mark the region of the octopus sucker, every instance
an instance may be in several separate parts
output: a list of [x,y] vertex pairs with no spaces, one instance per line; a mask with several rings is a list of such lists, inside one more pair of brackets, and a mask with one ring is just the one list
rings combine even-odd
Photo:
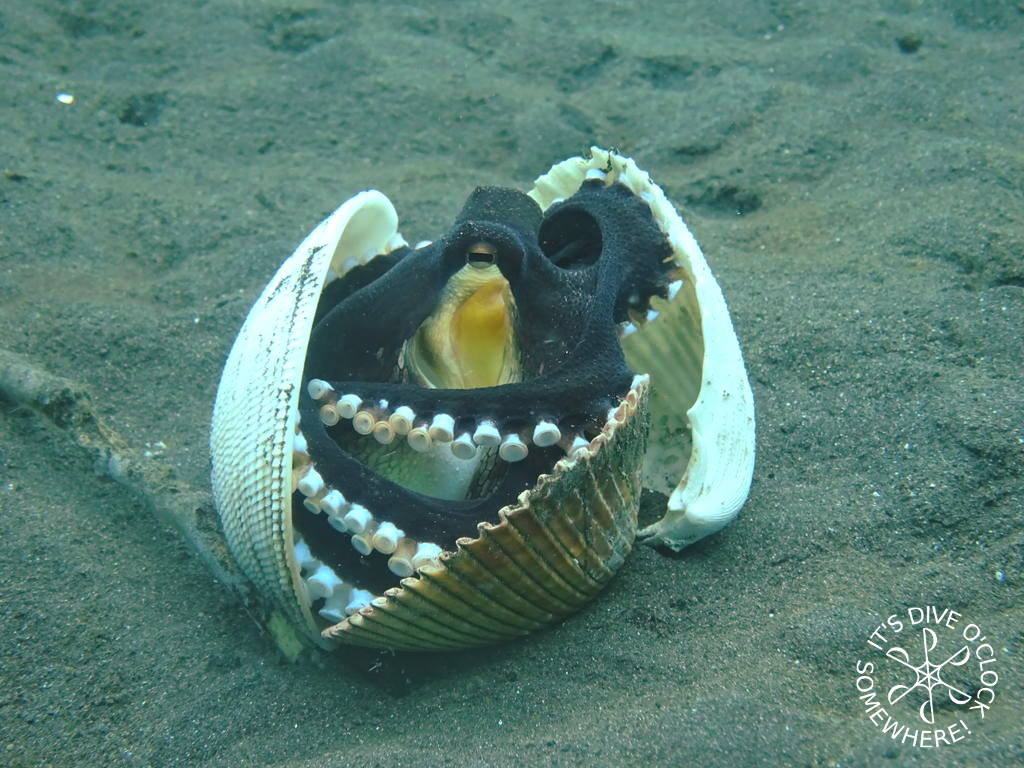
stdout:
[[[660,189],[630,159],[594,148],[590,158],[570,158],[539,178],[530,193],[492,186],[474,189],[446,234],[408,246],[389,200],[376,190],[357,194],[313,231],[272,280],[252,310],[230,354],[218,393],[211,439],[216,499],[229,547],[271,613],[280,612],[306,638],[324,647],[346,644],[425,651],[477,646],[512,639],[571,614],[597,595],[625,561],[637,535],[637,507],[644,482],[671,493],[665,517],[642,533],[649,543],[680,546],[734,517],[749,485],[753,454],[753,413],[745,371],[724,302],[691,235]],[[712,491],[690,488],[694,475],[729,486]],[[709,381],[728,396],[708,394]]]

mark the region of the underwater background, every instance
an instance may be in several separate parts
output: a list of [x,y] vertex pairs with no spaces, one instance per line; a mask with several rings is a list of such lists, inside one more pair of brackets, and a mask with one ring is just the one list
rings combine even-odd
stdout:
[[[1024,5],[1011,0],[842,2],[444,2],[20,0],[0,6],[0,766],[479,766],[554,765],[1007,766],[1023,763],[1024,375]],[[513,645],[434,656],[346,650],[291,663],[167,521],[169,509],[210,521],[208,433],[213,396],[224,358],[249,307],[285,257],[321,218],[356,191],[377,187],[393,200],[410,243],[442,233],[477,184],[528,187],[539,173],[594,144],[618,148],[660,183],[702,245],[730,305],[755,393],[759,456],[750,500],[733,525],[677,555],[639,546],[607,591],[575,617]],[[964,617],[943,643],[970,621],[991,641],[993,665],[956,672],[973,697],[999,672],[985,716],[943,700],[942,721],[965,721],[957,743],[929,746],[883,732],[864,697],[863,663],[888,663],[867,641],[889,617],[931,605]],[[133,477],[99,460],[98,439],[123,440],[138,464]],[[892,712],[911,725],[921,690]]]

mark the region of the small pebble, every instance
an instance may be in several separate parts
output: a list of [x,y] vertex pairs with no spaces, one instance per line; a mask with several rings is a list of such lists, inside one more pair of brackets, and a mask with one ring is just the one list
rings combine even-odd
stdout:
[[909,34],[911,35],[905,35],[897,39],[896,43],[900,51],[904,53],[911,54],[916,53],[920,48],[923,42],[922,38],[917,35]]

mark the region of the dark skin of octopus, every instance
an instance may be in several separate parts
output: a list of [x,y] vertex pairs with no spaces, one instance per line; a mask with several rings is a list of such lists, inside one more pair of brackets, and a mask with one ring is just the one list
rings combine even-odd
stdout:
[[[595,435],[633,380],[619,344],[619,324],[629,319],[629,309],[643,312],[651,296],[666,297],[672,263],[670,247],[645,203],[623,185],[586,181],[575,195],[542,211],[532,199],[515,190],[487,187],[475,189],[446,236],[421,249],[400,248],[353,269],[325,289],[315,318],[302,382],[317,378],[328,381],[339,392],[411,407],[418,416],[453,415],[458,432],[488,418],[503,432],[518,431],[544,419],[558,424],[564,433]],[[519,382],[471,389],[431,389],[401,379],[400,357],[403,347],[435,309],[449,280],[470,261],[492,259],[510,288],[514,302],[513,323],[519,357]],[[328,427],[319,419],[319,406],[303,388],[300,397],[301,428],[313,461],[328,484],[341,490],[348,500],[378,512],[418,541],[433,541],[450,550],[458,537],[475,536],[479,521],[498,522],[497,511],[530,487],[565,454],[560,446],[531,447],[526,459],[513,463],[497,462],[498,476],[481,497],[455,501],[423,495],[378,475],[341,447],[338,437],[352,426],[344,422]],[[320,558],[347,570],[360,565],[367,585],[387,586],[395,580],[380,564],[368,565],[365,561],[387,559],[360,556],[324,519],[305,510],[298,496],[294,522]]]

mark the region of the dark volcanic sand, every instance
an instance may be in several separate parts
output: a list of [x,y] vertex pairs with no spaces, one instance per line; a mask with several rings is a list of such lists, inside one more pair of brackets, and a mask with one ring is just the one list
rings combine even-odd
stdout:
[[[439,234],[477,183],[527,186],[552,163],[598,142],[634,157],[679,205],[722,283],[746,356],[758,406],[759,454],[752,497],[732,527],[676,556],[640,547],[608,591],[581,615],[513,646],[468,653],[420,656],[359,652],[287,664],[239,603],[141,497],[94,471],[93,458],[47,419],[9,401],[0,411],[0,765],[215,765],[219,766],[1014,765],[1024,761],[1022,631],[1024,191],[1024,11],[1012,0],[862,3],[466,2],[395,4],[317,0],[183,3],[27,0],[0,7],[0,346],[88,390],[99,413],[140,452],[160,440],[167,449],[152,460],[168,494],[208,488],[207,424],[221,364],[248,307],[284,257],[323,215],[355,191],[375,186],[393,198],[410,241]],[[948,606],[982,628],[993,643],[1000,683],[986,718],[946,703],[938,719],[963,718],[972,732],[956,744],[932,750],[894,742],[869,721],[854,684],[869,634],[884,617],[920,605]],[[916,693],[898,713],[913,724]]]

